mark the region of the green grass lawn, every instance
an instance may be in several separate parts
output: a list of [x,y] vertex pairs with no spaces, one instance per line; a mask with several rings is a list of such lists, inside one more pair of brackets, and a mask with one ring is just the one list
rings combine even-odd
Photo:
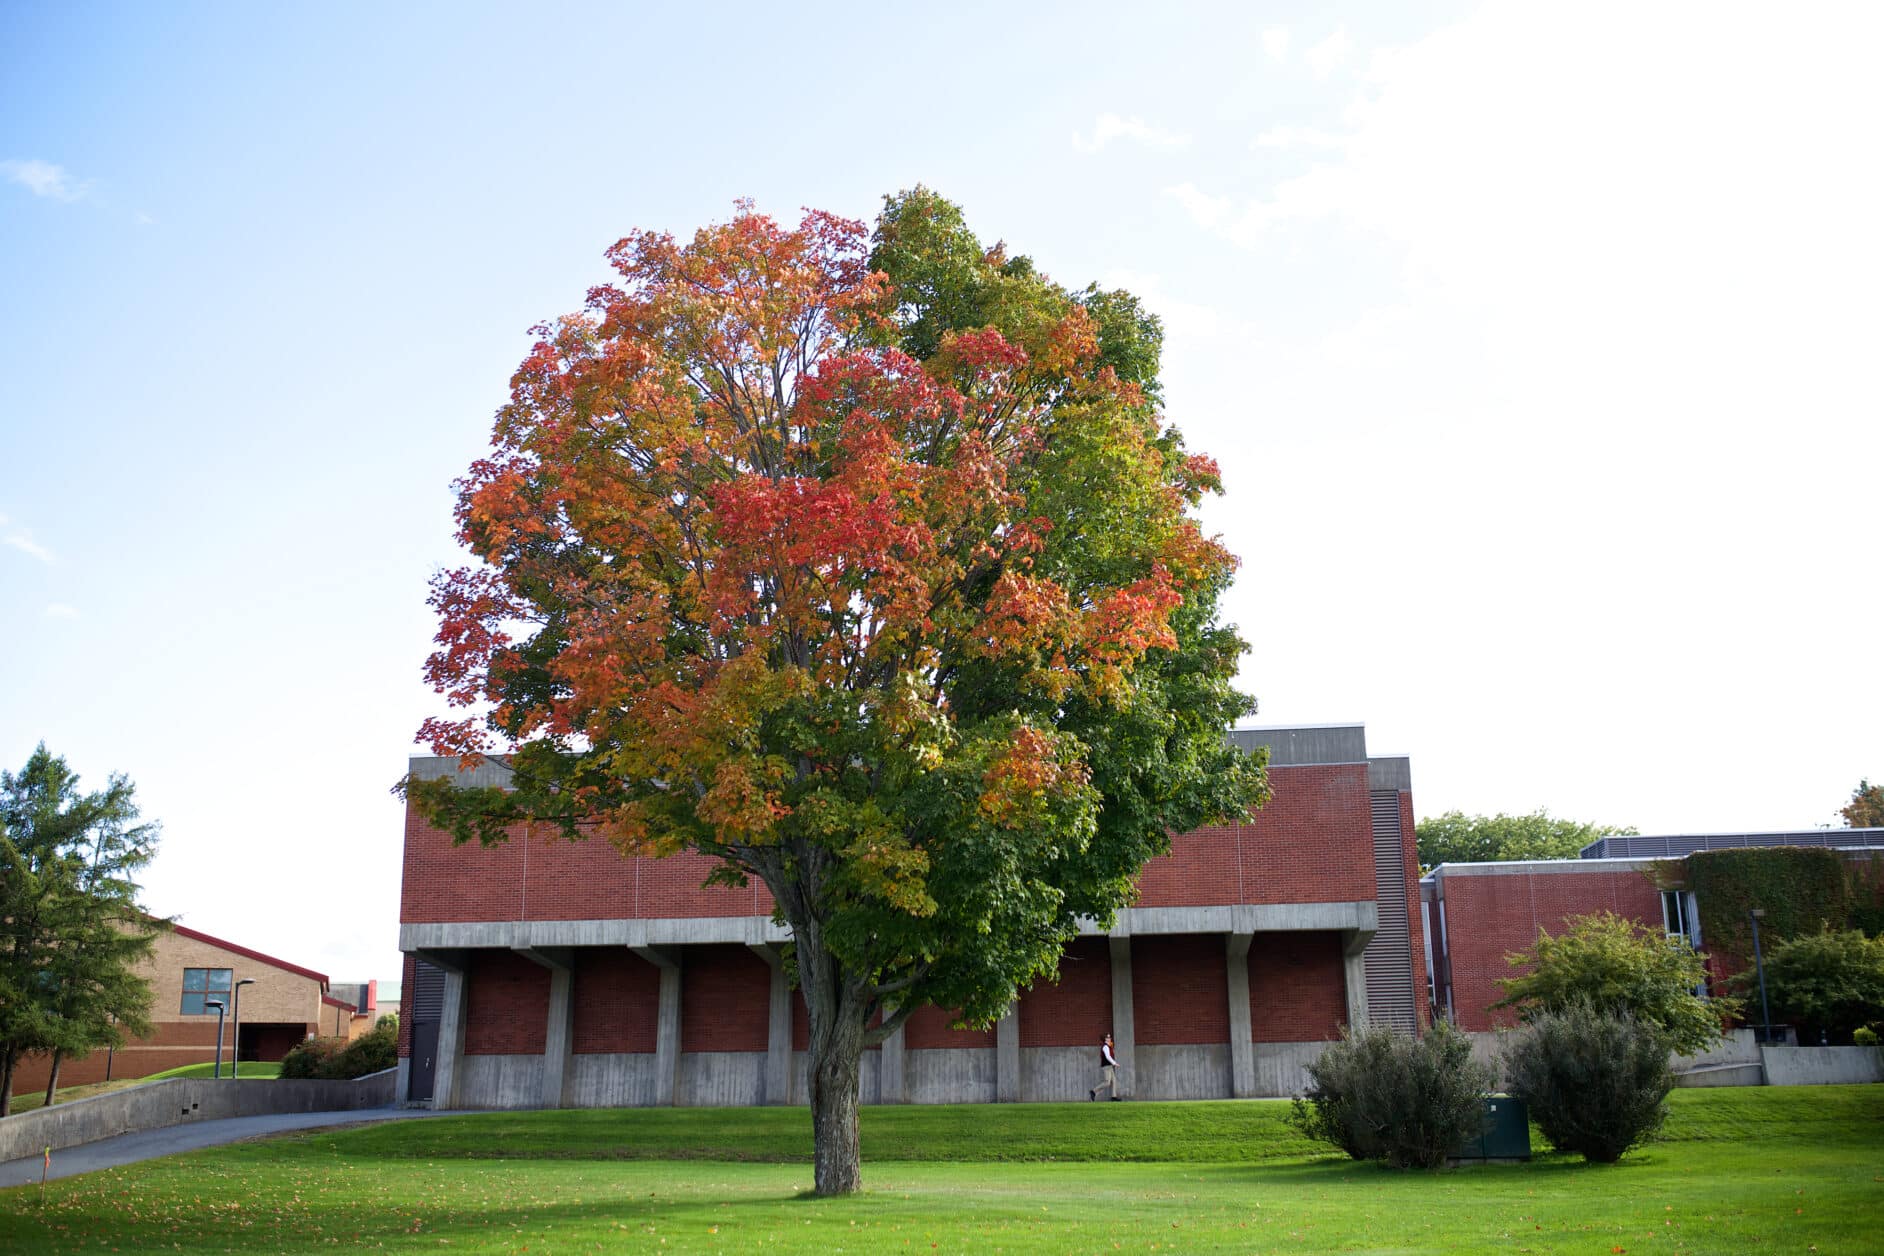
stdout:
[[[213,1077],[214,1061],[208,1063],[192,1064],[137,1078],[118,1078],[111,1081],[61,1088],[55,1092],[55,1103],[64,1103],[122,1090],[155,1081],[184,1077]],[[280,1062],[241,1062],[240,1077],[246,1079],[274,1078],[280,1073]],[[17,1093],[12,1097],[11,1110],[16,1113],[34,1110],[43,1106],[43,1089],[26,1093]],[[222,1075],[225,1079],[231,1075],[231,1064],[225,1060],[222,1065]]]
[[773,1251],[786,1252],[1434,1252],[1605,1253],[1876,1252],[1884,1247],[1884,1086],[1676,1091],[1665,1138],[1607,1168],[1546,1154],[1528,1166],[1491,1166],[1440,1173],[1399,1173],[1356,1164],[1301,1141],[1281,1122],[1287,1106],[1277,1102],[866,1108],[863,1120],[866,1194],[841,1201],[809,1198],[809,1120],[802,1110],[620,1110],[463,1116],[317,1132],[218,1149],[0,1194],[0,1251],[305,1251],[357,1247],[413,1252]]

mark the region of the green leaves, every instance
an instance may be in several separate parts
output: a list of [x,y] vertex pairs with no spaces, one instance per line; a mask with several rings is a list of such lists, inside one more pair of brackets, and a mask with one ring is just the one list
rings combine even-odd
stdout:
[[1604,836],[1637,834],[1634,827],[1586,823],[1552,817],[1541,809],[1524,815],[1469,816],[1456,810],[1420,821],[1417,826],[1418,858],[1423,869],[1444,863],[1459,863],[1576,858],[1582,848]]
[[1499,981],[1506,994],[1494,1007],[1517,1007],[1526,1021],[1546,1012],[1560,1012],[1580,1004],[1601,1012],[1625,1013],[1665,1035],[1672,1049],[1684,1054],[1699,1052],[1720,1038],[1723,1020],[1740,1012],[1741,1000],[1723,997],[1705,999],[1695,993],[1707,980],[1705,956],[1692,950],[1686,942],[1607,911],[1573,919],[1560,935],[1541,930],[1532,949],[1507,956],[1508,962],[1529,972]]

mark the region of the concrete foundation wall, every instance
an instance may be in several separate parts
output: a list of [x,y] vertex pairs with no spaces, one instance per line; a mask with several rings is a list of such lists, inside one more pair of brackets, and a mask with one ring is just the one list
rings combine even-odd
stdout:
[[1256,1095],[1262,1097],[1290,1097],[1305,1092],[1310,1084],[1305,1068],[1319,1057],[1329,1044],[1325,1042],[1304,1042],[1300,1043],[1259,1043],[1254,1045]]
[[0,1119],[0,1161],[39,1154],[49,1145],[54,1151],[113,1136],[205,1120],[276,1113],[349,1110],[390,1106],[394,1099],[395,1068],[352,1081],[283,1080],[169,1079]]
[[676,1098],[677,1105],[698,1107],[757,1106],[765,1102],[764,1085],[766,1052],[695,1052],[681,1053]]
[[1101,1081],[1098,1051],[1094,1046],[1021,1048],[1019,1053],[1021,1077],[1020,1086],[1021,1100],[1025,1102],[1055,1102],[1087,1099],[1090,1089]]
[[567,1076],[565,1098],[570,1107],[628,1107],[653,1106],[656,1096],[656,1056],[652,1053],[623,1053],[619,1054],[580,1054],[572,1056]]
[[1230,1046],[1223,1044],[1137,1045],[1133,1064],[1133,1087],[1127,1098],[1149,1100],[1180,1099],[1218,1099],[1232,1097]]
[[508,1109],[541,1107],[544,1059],[537,1055],[465,1055],[459,1066],[457,1107],[465,1109]]
[[1874,1046],[1830,1046],[1822,1047],[1766,1046],[1761,1048],[1768,1085],[1807,1085],[1873,1083],[1884,1081],[1884,1055]]
[[951,1103],[996,1102],[996,1049],[992,1048],[930,1048],[905,1051],[905,1072],[909,1103]]

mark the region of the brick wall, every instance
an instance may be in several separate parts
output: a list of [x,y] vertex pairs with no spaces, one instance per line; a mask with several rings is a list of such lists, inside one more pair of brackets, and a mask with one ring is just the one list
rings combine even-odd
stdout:
[[996,1031],[992,1026],[986,1030],[954,1029],[949,1026],[959,1015],[957,1011],[926,1007],[912,1014],[905,1024],[904,1044],[906,1049],[955,1048],[971,1048],[992,1047],[996,1046]]
[[466,974],[466,1002],[465,1055],[542,1054],[546,1040],[550,974],[546,968],[518,954],[500,951],[472,951]]
[[766,962],[743,945],[711,945],[685,947],[682,968],[681,1051],[688,1052],[765,1051],[768,1046],[770,982],[770,969]]
[[1282,903],[1372,901],[1376,895],[1367,768],[1362,764],[1271,767],[1272,800],[1243,824],[1204,827],[1174,838],[1172,854],[1149,863],[1140,878],[1139,907],[1184,906],[1230,903]]
[[1346,1019],[1346,987],[1341,935],[1336,932],[1256,933],[1248,954],[1249,992],[1253,1041],[1270,1043],[1326,1041],[1338,1038]]
[[1504,995],[1497,980],[1520,972],[1505,961],[1506,954],[1530,948],[1541,928],[1557,934],[1570,918],[1605,910],[1660,928],[1662,921],[1659,890],[1641,871],[1604,869],[1587,872],[1551,872],[1486,875],[1447,875],[1443,878],[1455,1014],[1461,1029],[1480,1031],[1516,1023],[1509,1008],[1493,1012],[1489,1006]]
[[1070,943],[1060,961],[1057,984],[1043,980],[1024,992],[1019,1002],[1019,1032],[1021,1047],[1096,1046],[1105,1033],[1112,1032],[1110,947],[1106,938],[1082,938]]
[[1223,934],[1136,936],[1132,941],[1132,979],[1135,1040],[1138,1045],[1228,1043],[1227,966]]
[[573,1019],[572,1052],[580,1054],[609,1053],[653,1053],[656,1049],[659,1002],[659,969],[624,948],[577,948],[572,979]]
[[[770,915],[772,898],[756,880],[744,889],[701,886],[714,861],[689,852],[658,860],[623,857],[603,839],[569,842],[543,832],[514,827],[509,841],[495,848],[461,845],[407,811],[400,920],[406,923],[464,921],[602,919]],[[1174,838],[1172,853],[1149,864],[1140,878],[1139,905],[1155,907],[1249,902],[1272,903],[1371,901],[1375,896],[1369,807],[1365,764],[1272,767],[1273,800],[1246,823],[1206,827]]]

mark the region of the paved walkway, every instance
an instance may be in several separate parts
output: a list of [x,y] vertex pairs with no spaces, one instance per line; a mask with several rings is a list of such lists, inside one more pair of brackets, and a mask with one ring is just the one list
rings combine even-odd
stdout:
[[[422,1118],[435,1115],[424,1109],[383,1108],[320,1112],[272,1114],[195,1122],[117,1136],[52,1152],[49,1179],[62,1178],[269,1134],[360,1122]],[[0,1163],[0,1189],[40,1181],[43,1155]]]

